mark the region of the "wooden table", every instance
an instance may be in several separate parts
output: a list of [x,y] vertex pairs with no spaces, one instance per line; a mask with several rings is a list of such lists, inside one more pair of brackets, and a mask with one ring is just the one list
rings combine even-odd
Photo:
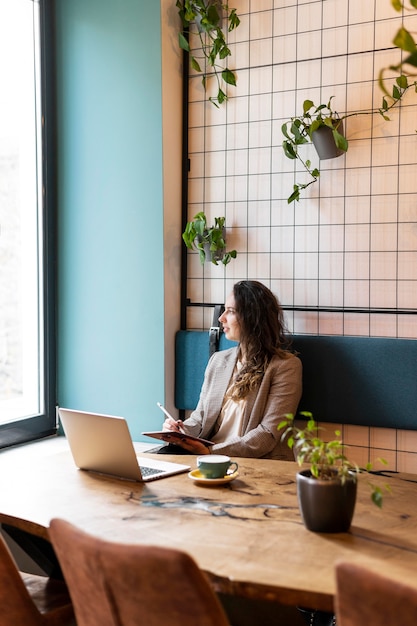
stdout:
[[[417,584],[417,476],[405,475],[376,476],[374,482],[391,484],[392,494],[386,496],[382,511],[371,503],[367,475],[360,478],[358,501],[351,531],[343,534],[318,534],[307,531],[301,521],[296,496],[295,476],[298,466],[294,463],[254,459],[238,459],[240,476],[225,486],[209,487],[197,485],[184,474],[141,485],[91,474],[76,469],[64,438],[59,437],[0,452],[0,521],[47,540],[50,520],[54,517],[65,518],[87,531],[107,539],[128,543],[142,543],[175,547],[187,551],[209,575],[215,589],[219,592],[332,611],[335,589],[334,566],[338,560],[355,561]],[[163,458],[187,462],[195,468],[195,456]]]

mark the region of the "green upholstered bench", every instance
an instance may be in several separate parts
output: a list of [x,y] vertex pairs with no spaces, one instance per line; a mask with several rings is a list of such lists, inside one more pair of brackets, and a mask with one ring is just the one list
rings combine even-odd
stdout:
[[[417,430],[417,340],[340,336],[294,335],[293,346],[303,364],[303,394],[298,410],[311,411],[318,421],[370,426]],[[197,404],[206,366],[209,358],[209,332],[188,330],[176,332],[176,363],[175,404],[179,410],[193,410]],[[236,345],[221,335],[219,345],[220,350]]]

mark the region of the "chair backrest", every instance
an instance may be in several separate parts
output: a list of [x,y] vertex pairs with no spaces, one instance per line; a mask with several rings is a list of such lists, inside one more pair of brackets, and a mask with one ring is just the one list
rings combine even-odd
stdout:
[[143,545],[130,545],[106,541],[88,534],[64,520],[54,519],[50,525],[50,536],[71,594],[78,626],[197,626],[228,626],[228,621],[218,600],[203,573],[192,558],[185,553],[177,550]]
[[3,538],[0,535],[0,626],[41,626],[46,624],[33,602],[29,593],[26,588],[15,562]]
[[336,597],[336,620],[337,626],[380,626],[384,624],[395,626],[399,624],[415,624],[417,620],[417,588],[397,581],[387,576],[383,576],[357,564],[349,563],[338,563],[336,567],[337,592]]

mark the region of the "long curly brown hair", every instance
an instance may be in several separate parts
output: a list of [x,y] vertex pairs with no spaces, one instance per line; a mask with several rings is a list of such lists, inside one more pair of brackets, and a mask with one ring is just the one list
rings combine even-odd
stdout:
[[234,284],[233,293],[237,318],[240,328],[239,357],[244,359],[242,367],[236,376],[233,385],[230,390],[230,397],[236,401],[245,398],[250,391],[258,387],[273,356],[277,355],[283,358],[288,358],[291,341],[286,330],[283,311],[277,298],[266,286],[257,281],[248,281],[244,280]]

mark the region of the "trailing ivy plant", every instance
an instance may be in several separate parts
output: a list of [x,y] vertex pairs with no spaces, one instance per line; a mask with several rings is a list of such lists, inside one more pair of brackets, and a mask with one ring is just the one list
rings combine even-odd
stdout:
[[298,160],[311,178],[305,183],[295,183],[292,192],[288,198],[287,202],[299,201],[301,191],[305,189],[317,181],[320,175],[320,171],[317,167],[313,167],[310,159],[304,159],[299,150],[299,146],[312,142],[312,136],[315,131],[322,127],[327,127],[331,129],[336,147],[345,152],[348,150],[348,142],[339,130],[344,118],[339,118],[338,114],[332,110],[331,105],[332,96],[327,104],[315,105],[310,99],[303,101],[303,113],[299,116],[293,117],[288,121],[282,124],[281,128],[284,138],[282,145],[285,156],[292,160]]
[[[404,89],[412,86],[417,93],[417,84],[416,80],[411,80],[417,78],[417,71],[413,68],[417,68],[417,44],[412,34],[402,25],[398,30],[393,40],[393,44],[405,54],[400,63],[381,69],[379,76],[379,84],[382,90],[387,96],[391,95],[387,90],[385,82],[385,75],[387,71],[393,71],[399,74],[395,81],[394,90],[399,89]],[[408,11],[417,10],[417,0],[408,0],[410,6],[408,8],[405,3],[400,0],[391,0],[391,4],[396,11]],[[395,97],[396,91],[393,91],[392,97]]]
[[228,2],[224,3],[220,0],[177,0],[176,4],[183,28],[179,33],[179,42],[180,48],[189,53],[191,67],[197,72],[202,74],[202,82],[205,92],[209,78],[215,78],[217,82],[217,96],[212,96],[208,99],[217,107],[227,101],[228,98],[224,84],[236,86],[236,73],[227,67],[227,59],[232,55],[227,43],[227,35],[223,28],[223,22],[227,20],[227,31],[230,32],[239,26],[240,20],[234,8],[229,8]]
[[298,147],[312,142],[313,133],[321,127],[326,126],[332,130],[334,143],[339,150],[347,153],[348,147],[348,141],[341,132],[342,121],[352,116],[380,114],[385,121],[390,121],[389,113],[391,109],[397,105],[407,91],[412,87],[416,88],[416,83],[410,83],[405,75],[401,75],[396,80],[392,88],[391,94],[386,91],[382,99],[381,106],[377,109],[347,113],[341,116],[332,109],[332,96],[327,103],[317,105],[309,99],[304,101],[302,114],[291,118],[282,124],[281,129],[284,139],[282,146],[286,157],[292,160],[298,160],[310,177],[305,183],[294,183],[292,192],[287,200],[288,203],[299,201],[301,192],[317,181],[321,175],[318,167],[313,166],[311,160],[303,158]]

